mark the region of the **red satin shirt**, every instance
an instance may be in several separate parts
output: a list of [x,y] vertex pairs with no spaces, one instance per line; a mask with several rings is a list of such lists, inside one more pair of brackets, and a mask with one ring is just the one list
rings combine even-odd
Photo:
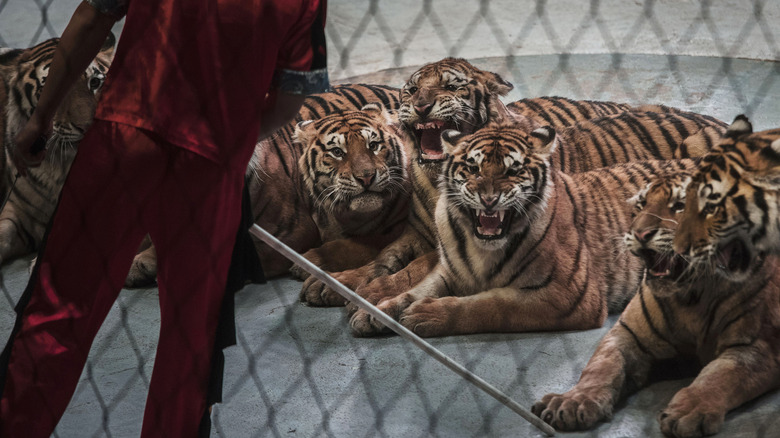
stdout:
[[154,132],[169,142],[231,167],[244,168],[250,158],[261,123],[259,116],[276,72],[281,69],[305,72],[316,70],[324,71],[324,0],[133,0],[128,2],[126,21],[96,112],[96,118],[126,124]]

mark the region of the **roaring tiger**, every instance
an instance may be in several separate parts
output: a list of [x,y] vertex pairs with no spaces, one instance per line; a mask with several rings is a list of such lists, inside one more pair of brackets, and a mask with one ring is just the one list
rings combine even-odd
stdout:
[[[472,132],[499,117],[506,117],[507,110],[498,98],[507,94],[514,87],[496,73],[484,71],[459,58],[447,58],[424,66],[414,73],[403,87],[400,94],[399,118],[414,140],[411,173],[413,193],[409,224],[400,238],[388,246],[371,262],[360,268],[333,274],[335,278],[360,293],[360,287],[374,279],[394,273],[409,265],[409,269],[404,269],[403,278],[417,280],[430,270],[436,259],[436,238],[433,214],[438,196],[437,181],[445,157],[441,148],[440,135],[443,130],[455,128],[463,132]],[[551,97],[524,99],[508,105],[509,115],[530,129],[554,120],[557,126],[569,125],[577,121],[616,113],[629,109],[628,105],[591,101],[574,101],[564,98]],[[301,300],[311,305],[345,305],[344,298],[314,278],[308,278],[301,291]]]
[[753,127],[745,116],[738,116],[729,128],[723,139],[713,151],[705,157],[701,168],[693,177],[693,181],[688,189],[688,199],[681,226],[675,241],[675,250],[691,259],[692,264],[700,262],[735,281],[742,279],[747,275],[751,260],[765,253],[780,253],[780,247],[780,147],[780,128],[753,133]]
[[[310,172],[300,168],[301,158],[304,154],[304,145],[292,140],[299,122],[318,119],[345,111],[355,111],[370,103],[379,103],[388,110],[396,109],[399,103],[398,89],[381,85],[345,84],[334,86],[329,92],[307,96],[295,119],[278,130],[270,137],[259,141],[247,169],[246,178],[254,221],[298,251],[303,252],[323,244],[322,238],[326,233],[330,239],[333,233],[320,231],[312,216],[315,212],[310,202],[312,195],[305,186],[303,176]],[[145,286],[154,283],[157,271],[155,248],[148,241],[144,245],[146,249],[135,257],[125,286],[131,287]],[[258,240],[254,240],[266,278],[286,274],[292,264],[277,252]]]
[[[439,261],[430,274],[409,291],[380,302],[378,307],[420,336],[440,336],[472,333],[586,329],[600,327],[609,313],[621,311],[640,284],[642,268],[640,260],[615,251],[615,240],[628,231],[631,221],[631,208],[625,201],[652,177],[677,172],[687,164],[677,161],[649,161],[632,163],[571,175],[555,169],[551,165],[562,152],[578,163],[597,152],[579,149],[558,151],[553,128],[543,127],[530,132],[512,125],[487,126],[473,134],[444,131],[441,141],[448,156],[440,183],[440,193],[435,214],[439,245]],[[387,329],[361,309],[352,316],[349,324],[356,336],[371,336]]]
[[[555,141],[560,144],[551,164],[556,168],[568,173],[581,172],[618,163],[641,160],[684,158],[702,155],[708,151],[726,128],[725,124],[711,117],[660,106],[646,106],[612,115],[576,123],[571,126],[558,129],[558,134]],[[434,250],[410,263],[409,267],[391,275],[383,276],[367,284],[358,283],[358,293],[372,303],[410,288],[424,277],[436,263],[437,256]],[[523,127],[526,137],[531,129]],[[344,273],[335,276],[343,281]],[[354,312],[356,308],[349,305],[349,311]],[[435,201],[438,194],[429,196]],[[430,236],[436,236],[432,230]]]
[[532,412],[559,430],[579,430],[592,428],[600,421],[610,419],[617,403],[632,392],[646,385],[653,368],[662,361],[676,359],[705,365],[690,386],[679,391],[657,418],[664,435],[679,437],[697,437],[718,432],[728,411],[777,386],[780,381],[780,262],[775,256],[750,261],[743,280],[735,280],[690,268],[682,257],[673,251],[673,240],[687,205],[686,186],[692,179],[683,173],[668,180],[658,180],[637,197],[639,211],[625,240],[629,250],[644,260],[647,270],[642,286],[613,327],[601,341],[574,388],[563,394],[548,394],[532,407]]
[[14,139],[32,114],[43,86],[59,38],[50,39],[30,48],[9,50],[0,55],[0,71],[7,94],[3,121],[0,125],[3,129],[4,166],[3,171],[3,199],[7,198],[7,202],[0,213],[0,263],[36,250],[41,243],[45,229],[55,208],[63,183],[76,152],[78,143],[93,120],[97,99],[107,71],[112,60],[115,40],[112,34],[106,41],[102,49],[73,88],[55,114],[50,134],[46,140],[47,153],[44,161],[39,167],[29,169],[27,177],[15,177],[15,168],[11,160],[11,152],[14,147]]

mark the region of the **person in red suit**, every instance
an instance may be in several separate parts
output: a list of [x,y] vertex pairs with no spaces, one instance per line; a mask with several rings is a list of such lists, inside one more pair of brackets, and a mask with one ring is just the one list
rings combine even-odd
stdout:
[[326,0],[88,0],[79,5],[62,36],[35,113],[16,139],[13,159],[22,176],[28,167],[38,165],[46,155],[32,146],[46,130],[59,103],[96,54],[118,19],[126,19],[116,54],[102,90],[94,122],[81,142],[27,289],[17,308],[18,321],[0,360],[0,437],[50,437],[74,392],[94,338],[121,289],[136,250],[148,231],[157,249],[161,329],[144,415],[142,437],[191,437],[210,432],[207,397],[215,337],[230,259],[240,220],[244,173],[257,140],[293,118],[306,95],[328,89],[324,31]]

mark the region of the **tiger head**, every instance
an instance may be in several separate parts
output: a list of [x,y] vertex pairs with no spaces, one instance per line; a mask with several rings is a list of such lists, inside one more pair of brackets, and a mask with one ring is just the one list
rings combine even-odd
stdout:
[[778,208],[780,184],[780,129],[771,130],[753,133],[752,126],[745,116],[737,116],[718,145],[704,157],[701,166],[694,174],[687,190],[685,211],[674,241],[674,251],[690,259],[691,266],[702,272],[715,272],[733,281],[744,281],[755,261],[765,252],[777,252],[780,248],[780,231],[778,227]]
[[686,189],[691,180],[689,172],[682,171],[673,177],[665,178],[657,178],[649,182],[644,188],[627,202],[634,205],[633,219],[630,230],[624,237],[624,243],[629,250],[644,261],[648,271],[648,280],[659,279],[678,280],[685,271],[687,266],[683,259],[675,254],[673,248],[673,239],[680,219],[685,207]]
[[443,130],[453,129],[463,133],[472,133],[487,123],[495,111],[495,107],[504,108],[498,99],[512,90],[513,86],[497,74],[478,69],[463,59],[453,58],[446,58],[440,61],[426,65],[415,72],[401,90],[399,119],[412,135],[415,145],[416,160],[423,166],[437,167],[446,157],[440,141]]
[[448,129],[441,134],[444,151],[449,156],[440,179],[439,189],[447,203],[450,216],[456,220],[463,229],[470,229],[481,246],[491,249],[497,249],[506,245],[511,230],[521,227],[532,221],[544,210],[549,193],[550,175],[549,158],[555,148],[555,131],[547,125],[530,132],[514,125],[502,124],[491,124],[469,135]]
[[304,147],[299,163],[299,168],[308,191],[312,194],[316,207],[336,214],[367,213],[377,211],[388,199],[396,196],[405,190],[405,182],[408,178],[407,171],[407,155],[403,147],[405,135],[381,104],[374,103],[364,106],[361,110],[336,113],[314,121],[303,121],[297,124],[293,139]]
[[[47,161],[58,166],[67,166],[75,155],[77,145],[92,122],[98,98],[110,64],[113,58],[115,38],[112,33],[107,39],[99,53],[65,97],[55,114],[49,131],[46,135]],[[7,124],[5,137],[6,145],[13,145],[13,139],[31,116],[36,106],[47,76],[54,52],[60,39],[53,38],[28,49],[21,49],[21,53],[14,59],[15,68],[7,70],[6,81],[8,85],[8,101],[6,109]]]

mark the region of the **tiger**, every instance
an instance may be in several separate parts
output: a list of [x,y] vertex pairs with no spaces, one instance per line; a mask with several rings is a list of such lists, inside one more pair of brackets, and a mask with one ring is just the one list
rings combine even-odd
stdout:
[[[412,289],[379,302],[377,307],[419,336],[426,337],[479,333],[554,330],[580,330],[601,327],[608,314],[621,311],[640,285],[642,267],[641,260],[615,252],[615,240],[629,230],[632,209],[625,201],[654,176],[675,173],[685,166],[679,161],[646,161],[629,163],[577,174],[567,174],[552,165],[561,151],[554,131],[549,125],[530,132],[511,124],[487,126],[473,134],[445,131],[442,135],[442,144],[448,156],[439,184],[440,193],[435,213],[438,241],[438,262],[431,272]],[[388,330],[362,309],[350,318],[350,326],[355,336],[371,336]],[[592,150],[571,149],[564,151],[573,161],[585,162]]]
[[[398,89],[390,86],[367,84],[344,84],[334,86],[327,92],[307,96],[295,118],[277,130],[274,134],[258,142],[246,170],[245,178],[254,222],[266,228],[271,233],[298,251],[304,252],[323,244],[321,233],[312,217],[313,211],[309,202],[312,196],[303,183],[303,177],[308,171],[301,171],[299,162],[304,153],[304,144],[294,142],[293,136],[299,123],[310,120],[317,120],[329,115],[347,111],[356,111],[370,103],[379,103],[388,111],[392,112],[399,107]],[[141,287],[154,284],[157,272],[157,259],[154,247],[148,239],[141,245],[144,251],[135,256],[125,287]],[[292,263],[264,243],[253,237],[253,242],[261,262],[264,274],[268,279],[287,274],[292,267]],[[293,268],[300,275],[304,272]]]
[[[638,160],[677,159],[703,155],[715,144],[726,127],[724,123],[712,117],[660,106],[643,106],[633,110],[576,123],[568,127],[559,128],[555,140],[559,146],[551,164],[557,169],[569,173],[582,172],[614,164]],[[376,303],[385,298],[409,289],[422,279],[435,265],[438,256],[432,251],[396,274],[383,276],[359,288],[358,293],[372,303]],[[356,306],[349,305],[349,313],[356,311]],[[525,128],[526,135],[531,131]]]
[[720,430],[727,412],[778,386],[780,379],[780,262],[776,256],[752,260],[747,270],[751,274],[738,281],[712,273],[691,271],[688,261],[673,251],[675,236],[683,228],[682,215],[687,214],[691,192],[687,191],[695,168],[671,178],[657,180],[635,199],[639,211],[625,240],[626,246],[645,261],[646,273],[642,286],[611,329],[600,342],[576,385],[565,394],[548,394],[532,406],[532,412],[559,430],[581,430],[593,428],[598,422],[611,419],[615,406],[629,394],[647,385],[652,372],[665,361],[676,360],[695,364],[700,371],[691,384],[677,392],[657,417],[661,430],[666,436],[691,437],[715,434]]
[[10,49],[0,55],[0,74],[3,80],[6,97],[2,124],[4,153],[2,177],[3,198],[6,202],[0,214],[0,263],[33,252],[40,247],[46,227],[55,209],[64,180],[77,150],[78,144],[92,122],[97,100],[114,53],[115,38],[112,33],[107,39],[96,57],[73,87],[55,114],[46,143],[47,152],[46,157],[39,167],[30,168],[26,177],[16,177],[15,167],[11,159],[15,138],[32,114],[44,84],[53,55],[58,43],[58,38],[49,39],[27,49]]
[[[438,196],[437,181],[445,157],[441,149],[440,134],[444,129],[455,128],[463,132],[472,132],[493,120],[508,117],[531,128],[540,126],[551,120],[558,126],[569,125],[577,121],[621,112],[629,109],[630,105],[595,101],[575,101],[558,97],[547,97],[522,99],[506,106],[498,99],[513,90],[513,85],[495,73],[479,69],[464,59],[450,57],[425,65],[413,73],[401,90],[398,118],[410,134],[414,144],[410,174],[412,179],[412,205],[407,226],[401,237],[381,251],[379,256],[360,268],[333,273],[336,279],[364,296],[360,289],[372,280],[395,273],[410,264],[409,270],[404,269],[403,278],[412,281],[425,275],[436,260],[436,240],[433,214]],[[309,278],[302,287],[300,297],[304,303],[314,306],[343,306],[346,302],[340,295],[315,278]],[[356,308],[350,306],[351,313]]]
[[740,114],[734,121],[717,147],[704,158],[701,168],[694,174],[692,183],[689,187],[685,213],[674,243],[675,251],[691,259],[691,263],[702,265],[735,281],[743,279],[749,273],[750,261],[767,253],[777,254],[780,250],[780,222],[778,212],[780,204],[780,129],[772,129],[754,133],[752,125],[746,116]]

